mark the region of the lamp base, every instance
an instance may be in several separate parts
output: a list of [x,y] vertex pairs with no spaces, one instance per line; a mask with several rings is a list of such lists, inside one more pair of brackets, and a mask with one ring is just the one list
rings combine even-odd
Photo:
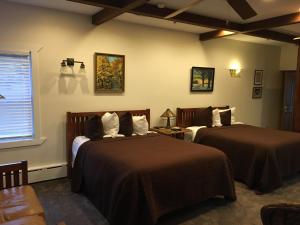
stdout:
[[168,116],[167,121],[167,123],[165,128],[170,129],[171,128],[170,123],[170,118]]

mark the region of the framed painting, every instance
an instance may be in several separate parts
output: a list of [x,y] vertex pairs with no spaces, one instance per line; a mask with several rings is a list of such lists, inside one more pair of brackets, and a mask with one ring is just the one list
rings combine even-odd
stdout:
[[260,98],[262,98],[262,87],[253,87],[253,91],[252,96],[253,99]]
[[191,78],[190,91],[193,92],[212,92],[214,87],[214,76],[215,70],[214,68],[202,67],[192,67],[191,74]]
[[95,53],[95,93],[119,93],[124,92],[125,76],[125,56],[123,55],[110,54],[102,53]]
[[254,79],[254,85],[262,85],[263,83],[263,70],[255,70]]

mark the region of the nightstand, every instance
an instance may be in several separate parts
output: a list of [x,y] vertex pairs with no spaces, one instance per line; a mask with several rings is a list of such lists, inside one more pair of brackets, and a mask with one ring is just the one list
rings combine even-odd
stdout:
[[183,128],[180,128],[180,130],[172,130],[171,128],[159,127],[153,127],[155,128],[151,128],[151,130],[157,132],[157,133],[169,136],[180,139],[184,139],[184,134],[187,132],[191,132],[191,130]]

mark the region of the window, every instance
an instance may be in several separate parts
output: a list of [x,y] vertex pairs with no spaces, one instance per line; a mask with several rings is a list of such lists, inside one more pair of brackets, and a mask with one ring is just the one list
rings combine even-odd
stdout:
[[6,54],[0,53],[0,125],[0,142],[9,142],[16,141],[31,140],[35,138],[34,119],[33,93],[32,88],[33,83],[32,80],[32,70],[31,55],[29,52],[25,54]]

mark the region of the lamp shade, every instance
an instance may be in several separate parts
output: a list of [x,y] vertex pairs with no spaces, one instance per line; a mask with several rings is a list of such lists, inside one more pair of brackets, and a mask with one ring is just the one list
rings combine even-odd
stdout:
[[166,110],[161,116],[162,117],[169,118],[173,117],[177,117],[176,116],[169,108],[167,109]]

